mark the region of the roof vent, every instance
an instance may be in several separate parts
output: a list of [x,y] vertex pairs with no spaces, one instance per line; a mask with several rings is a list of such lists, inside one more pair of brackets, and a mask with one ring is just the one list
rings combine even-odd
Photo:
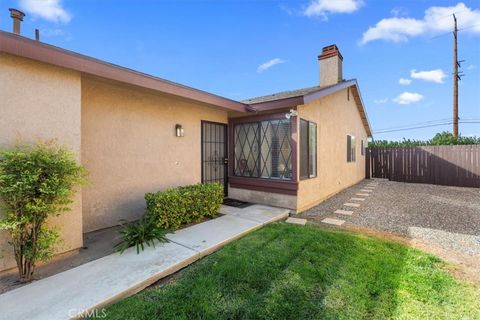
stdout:
[[13,33],[18,34],[20,34],[20,30],[21,22],[22,22],[25,15],[22,11],[12,8],[10,8],[9,11],[10,11],[10,15],[13,20]]

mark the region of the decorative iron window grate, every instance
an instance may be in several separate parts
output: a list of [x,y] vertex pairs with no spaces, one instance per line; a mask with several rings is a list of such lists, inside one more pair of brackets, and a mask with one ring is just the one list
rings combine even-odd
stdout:
[[243,177],[273,179],[292,180],[292,166],[291,123],[289,119],[282,119],[280,120],[270,120],[238,124],[234,125],[234,175]]

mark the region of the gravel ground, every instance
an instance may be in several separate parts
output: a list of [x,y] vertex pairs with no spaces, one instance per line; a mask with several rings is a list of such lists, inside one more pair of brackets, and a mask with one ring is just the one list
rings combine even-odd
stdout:
[[[326,217],[346,220],[345,227],[361,227],[393,233],[410,238],[419,239],[435,245],[454,250],[471,255],[480,255],[480,188],[466,188],[432,185],[395,182],[381,179],[364,180],[364,181],[341,192],[300,215],[317,224]],[[370,196],[366,197],[354,195],[371,182],[378,184]],[[334,213],[336,209],[350,210],[354,213],[349,216]],[[356,208],[344,206],[346,202],[361,203],[360,207]],[[349,200],[353,197],[366,198],[366,201],[359,201]]]

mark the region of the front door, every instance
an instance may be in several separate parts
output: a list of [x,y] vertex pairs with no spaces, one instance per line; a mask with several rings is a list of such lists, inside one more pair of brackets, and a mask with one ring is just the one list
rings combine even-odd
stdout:
[[224,194],[227,195],[228,189],[228,180],[227,137],[227,125],[225,124],[205,121],[202,121],[201,138],[202,155],[201,162],[202,183],[217,182],[224,186]]

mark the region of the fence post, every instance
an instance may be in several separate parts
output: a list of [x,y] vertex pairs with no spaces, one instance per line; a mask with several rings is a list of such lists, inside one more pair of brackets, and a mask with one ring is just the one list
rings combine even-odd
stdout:
[[370,179],[371,178],[370,171],[370,162],[371,154],[370,156],[371,148],[366,148],[366,153],[365,164],[366,166],[365,171],[366,179]]

